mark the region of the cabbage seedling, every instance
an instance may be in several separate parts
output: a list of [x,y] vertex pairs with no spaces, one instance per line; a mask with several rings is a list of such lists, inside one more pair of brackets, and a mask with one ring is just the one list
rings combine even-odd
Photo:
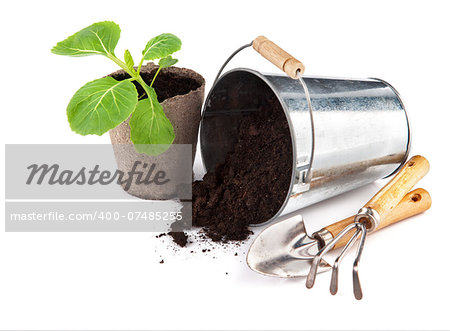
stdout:
[[[172,58],[171,54],[181,49],[181,40],[173,34],[165,33],[152,38],[146,45],[143,51],[141,60],[136,67],[129,50],[125,50],[123,62],[115,55],[114,51],[120,37],[120,28],[115,22],[106,21],[92,24],[58,43],[51,50],[54,54],[77,57],[93,55],[101,55],[111,60],[130,75],[129,79],[119,81],[111,77],[105,77],[89,82],[79,89],[71,99],[67,108],[68,121],[72,130],[80,135],[101,135],[117,126],[130,117],[131,139],[138,152],[153,155],[160,154],[169,148],[175,137],[173,126],[166,116],[161,105],[158,101],[153,85],[157,76],[161,69],[174,65],[179,60]],[[150,85],[144,82],[140,74],[144,61],[158,60],[159,67]],[[141,85],[148,98],[139,100],[137,91],[133,81]]]

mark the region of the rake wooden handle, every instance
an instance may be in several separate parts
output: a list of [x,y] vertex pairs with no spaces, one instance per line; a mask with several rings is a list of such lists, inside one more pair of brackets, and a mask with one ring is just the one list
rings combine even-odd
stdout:
[[302,75],[305,69],[303,63],[298,60],[294,57],[285,51],[273,42],[263,36],[258,36],[253,42],[252,46],[255,50],[272,63],[283,71],[289,76],[294,79],[297,78],[297,70]]
[[371,208],[377,211],[380,217],[380,226],[383,227],[390,224],[388,216],[403,198],[418,182],[421,179],[428,173],[430,165],[427,159],[422,156],[415,156],[406,162],[394,177],[370,200],[366,203],[364,207]]
[[[387,226],[421,213],[429,209],[432,202],[430,194],[424,189],[419,188],[405,195],[395,208],[386,216],[385,221],[380,224],[379,227],[370,233],[374,232]],[[323,228],[329,231],[332,235],[334,237],[347,226],[354,222],[354,216],[352,216]],[[349,231],[334,247],[334,249],[344,246],[350,239],[354,232],[355,231]]]

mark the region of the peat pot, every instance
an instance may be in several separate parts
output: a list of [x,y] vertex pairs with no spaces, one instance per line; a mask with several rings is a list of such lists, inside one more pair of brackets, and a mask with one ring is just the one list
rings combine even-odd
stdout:
[[[283,215],[394,174],[407,158],[410,145],[410,130],[407,115],[402,101],[396,90],[388,83],[379,79],[358,79],[303,76],[300,80],[296,70],[289,75],[283,74],[263,74],[252,69],[237,68],[219,76],[206,98],[200,132],[200,140],[203,163],[207,171],[214,171],[217,165],[225,161],[225,157],[234,147],[237,138],[240,121],[245,114],[252,111],[258,111],[259,106],[275,96],[288,123],[292,147],[292,169],[290,186],[282,206],[271,220]],[[287,61],[284,57],[282,63],[294,63],[287,53],[278,50],[277,54],[286,55]]]
[[[166,115],[174,127],[175,139],[172,146],[165,152],[157,156],[151,156],[137,153],[133,147],[130,137],[130,129],[129,122],[130,118],[115,128],[109,131],[111,141],[119,170],[128,173],[137,160],[141,162],[136,171],[148,172],[148,168],[143,169],[142,165],[146,163],[150,165],[155,164],[157,169],[163,169],[172,181],[167,185],[137,185],[134,181],[127,191],[131,195],[144,199],[164,200],[174,198],[179,198],[183,199],[190,198],[193,160],[195,156],[199,125],[201,118],[201,110],[204,96],[205,80],[201,75],[189,69],[174,67],[161,69],[153,85]],[[141,75],[148,85],[159,67],[151,63],[141,67]],[[122,69],[109,75],[120,81],[130,77]],[[143,90],[136,84],[140,96],[144,94]],[[179,145],[189,145],[193,148],[186,148],[179,148]],[[189,162],[190,170],[186,172],[186,162]]]

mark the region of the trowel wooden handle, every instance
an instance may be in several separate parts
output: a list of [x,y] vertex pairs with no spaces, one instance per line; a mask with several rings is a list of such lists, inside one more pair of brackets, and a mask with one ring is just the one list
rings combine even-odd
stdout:
[[[400,221],[421,213],[429,209],[432,202],[430,195],[425,189],[419,188],[405,195],[399,203],[386,218],[384,222],[375,230],[369,233],[374,232],[389,225]],[[323,228],[330,232],[334,237],[347,226],[354,222],[354,216],[352,216],[343,220]],[[344,246],[350,239],[354,232],[355,231],[350,231],[336,244],[334,248],[338,248]]]
[[302,75],[305,69],[304,65],[298,60],[294,57],[285,51],[273,42],[263,36],[258,36],[253,42],[252,46],[255,50],[272,63],[283,71],[292,78],[297,78],[297,70]]
[[403,198],[418,182],[421,179],[429,172],[429,163],[427,159],[421,156],[415,156],[406,162],[394,177],[363,207],[371,208],[377,211],[380,217],[380,226],[390,225],[384,223],[388,222],[389,218],[388,216]]

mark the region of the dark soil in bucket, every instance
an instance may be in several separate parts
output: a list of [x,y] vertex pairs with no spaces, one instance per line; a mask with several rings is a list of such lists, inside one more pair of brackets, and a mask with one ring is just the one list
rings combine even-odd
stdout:
[[246,240],[250,233],[249,225],[262,223],[267,221],[273,217],[283,205],[289,190],[292,171],[292,146],[289,128],[285,115],[278,100],[274,96],[256,110],[250,113],[242,118],[239,129],[239,137],[233,151],[228,154],[224,163],[219,165],[214,172],[210,172],[205,175],[202,181],[193,182],[193,226],[202,227],[208,237],[214,241],[225,242],[232,240]]

